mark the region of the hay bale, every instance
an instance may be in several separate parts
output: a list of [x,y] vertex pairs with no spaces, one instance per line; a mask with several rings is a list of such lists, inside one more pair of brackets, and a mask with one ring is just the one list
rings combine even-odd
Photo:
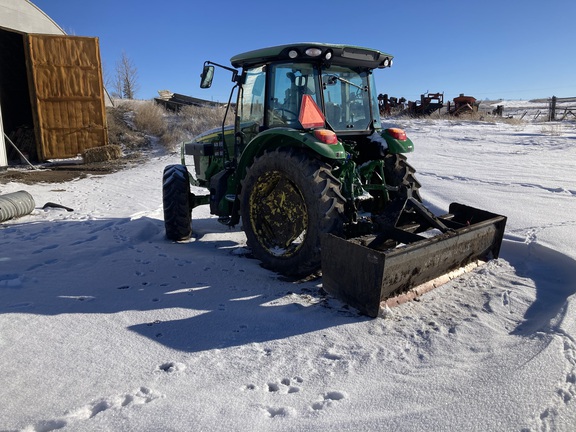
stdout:
[[82,155],[84,163],[89,163],[109,161],[111,160],[118,159],[122,156],[122,152],[120,146],[116,145],[107,145],[103,146],[87,149]]

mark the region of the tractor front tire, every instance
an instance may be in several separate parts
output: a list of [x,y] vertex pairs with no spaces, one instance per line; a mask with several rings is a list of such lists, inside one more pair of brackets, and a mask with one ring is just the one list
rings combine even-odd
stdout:
[[163,173],[163,204],[164,218],[166,237],[170,240],[179,241],[189,239],[192,232],[191,228],[192,212],[190,186],[187,168],[183,165],[177,164],[166,166]]
[[337,233],[342,230],[345,199],[340,192],[340,182],[332,175],[330,166],[305,151],[293,148],[281,148],[265,153],[258,157],[248,169],[242,182],[241,205],[242,224],[247,238],[247,244],[255,258],[259,259],[264,267],[284,275],[299,277],[309,275],[319,268],[321,263],[320,243],[322,233]]

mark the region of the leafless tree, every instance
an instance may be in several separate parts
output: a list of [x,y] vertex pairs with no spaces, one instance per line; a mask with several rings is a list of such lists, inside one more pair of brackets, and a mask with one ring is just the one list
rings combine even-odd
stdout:
[[116,76],[114,77],[112,82],[113,94],[118,97],[125,99],[134,99],[139,88],[138,81],[138,76],[137,69],[130,58],[129,58],[125,52],[122,52],[122,56],[116,65]]
[[106,90],[113,98],[121,98],[121,92],[117,89],[121,89],[121,85],[118,84],[118,79],[116,74],[113,75],[103,60],[102,65],[103,79]]

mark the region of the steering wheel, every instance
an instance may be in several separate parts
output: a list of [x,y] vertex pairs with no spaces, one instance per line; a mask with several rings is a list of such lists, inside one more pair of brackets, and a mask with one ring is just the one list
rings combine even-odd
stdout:
[[293,111],[285,108],[280,107],[274,109],[274,112],[284,113],[289,114],[288,116],[283,114],[280,115],[281,119],[285,122],[290,123],[297,121],[299,119],[299,115]]

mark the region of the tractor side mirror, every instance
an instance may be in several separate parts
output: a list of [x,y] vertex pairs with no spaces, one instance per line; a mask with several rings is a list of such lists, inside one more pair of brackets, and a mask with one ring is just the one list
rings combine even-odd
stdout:
[[204,65],[203,70],[201,76],[201,80],[200,87],[204,89],[205,88],[210,88],[212,84],[214,73],[214,66],[210,65]]
[[338,77],[335,75],[326,75],[324,76],[323,77],[323,84],[326,86],[331,86],[337,84],[338,80]]
[[324,75],[322,80],[324,85],[336,85],[336,84],[338,81],[338,77],[335,75]]

